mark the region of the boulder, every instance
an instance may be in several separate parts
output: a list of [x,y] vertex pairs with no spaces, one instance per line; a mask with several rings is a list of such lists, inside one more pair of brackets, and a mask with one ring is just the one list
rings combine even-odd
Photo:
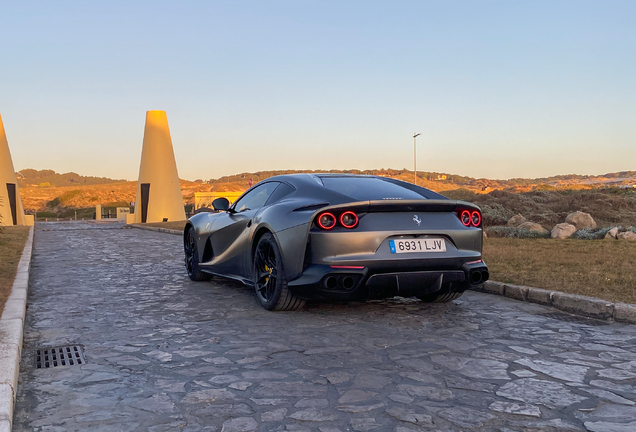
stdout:
[[579,211],[569,214],[566,218],[566,223],[573,225],[578,229],[589,228],[593,228],[591,229],[597,228],[597,224],[591,216],[590,214]]
[[560,223],[553,228],[551,232],[551,237],[557,239],[564,239],[569,237],[577,231],[577,229],[575,226],[568,223]]
[[520,214],[516,214],[507,221],[507,226],[512,227],[517,227],[523,223],[526,222],[526,218]]
[[636,233],[635,233],[631,231],[628,231],[620,233],[617,236],[618,239],[620,239],[632,241],[636,241]]
[[539,224],[528,221],[524,222],[517,226],[517,228],[541,233],[545,234],[549,232]]
[[617,239],[618,232],[618,228],[616,227],[614,227],[607,232],[605,236],[605,239]]

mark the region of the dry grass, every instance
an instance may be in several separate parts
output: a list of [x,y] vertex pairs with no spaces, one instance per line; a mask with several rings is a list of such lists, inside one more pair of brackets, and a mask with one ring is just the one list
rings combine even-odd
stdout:
[[185,227],[185,225],[187,221],[183,220],[184,221],[161,222],[141,224],[132,224],[135,225],[141,225],[151,227],[156,227],[170,229],[175,230],[179,230],[183,231]]
[[7,227],[3,227],[3,232],[0,236],[0,316],[4,308],[4,305],[11,292],[18,265],[28,236],[29,227],[19,226],[11,226]]
[[492,280],[600,298],[614,302],[636,303],[636,243],[627,241],[607,240],[568,240],[492,238],[486,238],[484,245],[483,256],[489,267]]

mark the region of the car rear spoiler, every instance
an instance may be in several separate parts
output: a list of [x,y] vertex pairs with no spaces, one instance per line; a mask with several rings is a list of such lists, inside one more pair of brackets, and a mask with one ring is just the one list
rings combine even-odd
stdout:
[[345,210],[350,210],[359,213],[398,212],[453,212],[458,209],[480,210],[478,206],[468,202],[452,200],[375,200],[371,201],[362,201],[321,207],[319,212],[330,210],[334,211]]

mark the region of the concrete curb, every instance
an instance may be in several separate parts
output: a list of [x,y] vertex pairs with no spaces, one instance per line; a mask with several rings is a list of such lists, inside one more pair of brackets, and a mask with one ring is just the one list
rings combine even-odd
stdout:
[[0,319],[0,432],[11,431],[12,425],[14,403],[16,398],[23,337],[23,332],[26,309],[30,267],[32,255],[34,231],[34,227],[30,227],[29,233],[17,271],[12,290]]
[[185,233],[181,230],[176,230],[157,227],[153,227],[136,225],[126,225],[126,227],[128,227],[146,230],[160,232],[176,235],[182,235]]
[[553,307],[570,313],[601,320],[636,324],[636,305],[623,303],[614,303],[596,298],[553,291],[492,281],[488,281],[472,289],[476,291],[500,295],[514,299]]

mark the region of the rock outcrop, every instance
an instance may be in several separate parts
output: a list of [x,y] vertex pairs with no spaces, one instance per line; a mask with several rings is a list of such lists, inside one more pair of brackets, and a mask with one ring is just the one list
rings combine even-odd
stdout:
[[512,227],[518,227],[527,220],[524,216],[520,214],[517,214],[513,216],[507,221],[507,226]]
[[618,227],[614,227],[607,232],[604,238],[607,239],[617,239],[618,231],[619,231]]
[[569,237],[577,231],[577,229],[575,226],[568,223],[560,223],[553,228],[551,232],[551,237],[557,239],[565,239]]
[[540,224],[527,221],[528,222],[524,222],[517,226],[517,228],[535,232],[546,234],[548,233],[548,230],[547,230],[540,225]]
[[636,233],[635,233],[631,231],[628,231],[620,233],[617,236],[618,239],[620,239],[632,241],[636,241]]
[[598,227],[596,223],[590,214],[579,211],[569,214],[566,218],[566,223],[573,225],[578,229],[589,228],[593,229]]

